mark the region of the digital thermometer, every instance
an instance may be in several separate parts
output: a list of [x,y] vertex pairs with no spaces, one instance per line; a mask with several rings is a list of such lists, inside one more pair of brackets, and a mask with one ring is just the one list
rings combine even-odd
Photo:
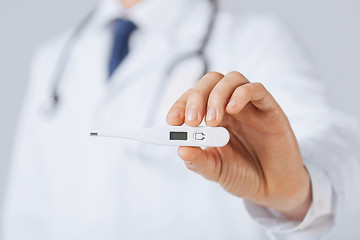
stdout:
[[183,146],[211,147],[222,147],[226,145],[229,141],[230,137],[229,132],[225,128],[221,127],[211,127],[201,126],[197,127],[179,126],[170,126],[164,127],[151,128],[135,130],[128,130],[116,132],[91,132],[90,136],[108,137],[121,138],[140,141],[160,145]]

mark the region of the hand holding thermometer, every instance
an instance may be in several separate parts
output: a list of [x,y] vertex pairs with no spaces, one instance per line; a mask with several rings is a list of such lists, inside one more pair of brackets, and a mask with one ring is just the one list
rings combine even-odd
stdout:
[[226,145],[229,141],[230,137],[229,132],[225,128],[221,127],[211,127],[201,126],[197,127],[179,126],[169,126],[167,127],[163,127],[151,128],[135,130],[128,130],[116,132],[91,132],[89,136],[109,137],[120,138],[140,141],[159,145],[182,146],[207,147],[222,147]]

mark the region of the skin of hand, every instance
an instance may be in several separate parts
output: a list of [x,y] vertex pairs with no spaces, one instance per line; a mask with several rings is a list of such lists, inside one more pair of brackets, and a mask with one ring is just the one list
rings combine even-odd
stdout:
[[240,72],[231,72],[225,76],[216,72],[210,72],[205,75],[194,87],[183,94],[174,104],[169,111],[167,117],[168,124],[176,126],[184,124],[195,127],[199,125],[205,117],[206,126],[224,126],[230,133],[230,141],[225,147],[217,148],[179,147],[178,152],[179,156],[183,159],[187,168],[220,185],[227,191],[234,195],[280,212],[286,218],[299,221],[303,219],[309,208],[312,200],[311,185],[309,174],[304,166],[297,141],[287,118],[279,105],[261,83],[250,83]]
[[126,8],[130,8],[136,5],[142,1],[143,0],[119,0],[120,3]]

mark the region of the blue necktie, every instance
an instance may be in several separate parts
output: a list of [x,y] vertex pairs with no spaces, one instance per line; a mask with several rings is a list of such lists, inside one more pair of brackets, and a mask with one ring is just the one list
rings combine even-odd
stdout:
[[118,66],[124,59],[128,53],[129,51],[128,41],[131,34],[135,29],[136,28],[135,24],[127,20],[121,19],[116,19],[114,22],[114,38],[113,47],[111,53],[108,72],[108,76],[109,80],[110,78]]

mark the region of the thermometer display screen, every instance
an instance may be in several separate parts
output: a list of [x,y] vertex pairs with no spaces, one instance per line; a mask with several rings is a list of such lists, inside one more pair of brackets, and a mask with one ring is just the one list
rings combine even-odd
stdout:
[[187,140],[187,132],[170,132],[170,140]]

